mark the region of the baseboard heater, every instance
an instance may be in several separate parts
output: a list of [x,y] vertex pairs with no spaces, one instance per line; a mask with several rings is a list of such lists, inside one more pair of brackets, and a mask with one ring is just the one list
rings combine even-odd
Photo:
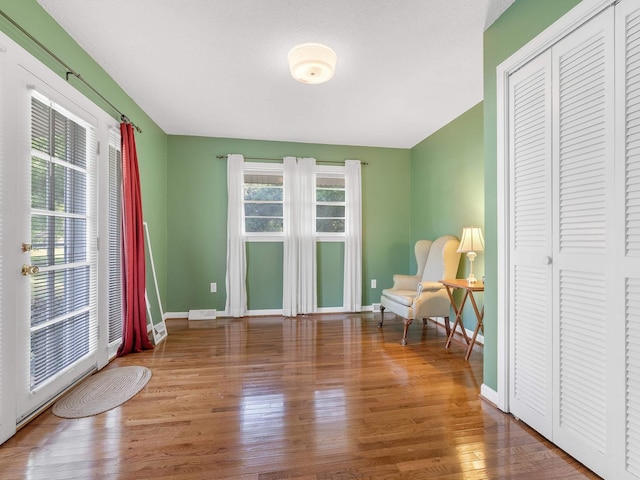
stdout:
[[189,310],[188,315],[188,320],[209,320],[216,319],[217,312],[216,309],[207,309],[203,310]]

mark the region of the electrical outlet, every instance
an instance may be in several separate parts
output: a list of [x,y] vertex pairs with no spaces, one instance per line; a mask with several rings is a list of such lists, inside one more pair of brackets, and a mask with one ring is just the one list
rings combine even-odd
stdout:
[[211,293],[216,293],[217,291],[217,284],[216,282],[212,282],[210,285],[210,289]]
[[377,283],[376,279],[372,279],[371,282],[371,288],[373,289],[377,288]]

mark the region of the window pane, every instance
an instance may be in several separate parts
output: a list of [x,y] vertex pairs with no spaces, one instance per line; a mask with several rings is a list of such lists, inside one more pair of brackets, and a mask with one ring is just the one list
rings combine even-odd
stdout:
[[86,167],[87,134],[85,128],[81,126],[58,111],[54,110],[52,115],[54,116],[53,125],[54,154],[56,158],[63,160],[82,168]]
[[320,189],[316,189],[316,200],[319,202],[345,202],[345,190],[336,190]]
[[37,99],[32,98],[31,141],[32,148],[40,152],[49,154],[50,117],[50,107]]
[[327,176],[327,174],[323,174],[323,176],[318,176],[316,180],[316,185],[318,188],[341,189],[345,189],[345,178],[344,174],[338,174]]
[[88,257],[87,244],[87,227],[85,218],[55,217],[51,216],[34,214],[31,218],[32,237],[31,241],[33,249],[31,253],[31,263],[40,267],[49,266],[56,264],[75,263],[87,261]]
[[345,223],[344,219],[316,219],[316,231],[320,233],[345,233]]
[[269,187],[253,185],[245,185],[244,194],[244,199],[247,201],[283,201],[283,191],[282,187]]
[[40,273],[31,277],[30,310],[31,343],[30,347],[31,389],[52,379],[59,372],[96,348],[97,340],[97,295],[96,286],[97,258],[90,248],[90,240],[96,238],[95,192],[90,167],[95,160],[95,129],[63,113],[63,108],[37,99],[35,91],[32,98],[31,179],[31,263],[41,267]]
[[283,231],[283,222],[282,218],[259,218],[254,217],[250,218],[245,218],[245,232],[274,232],[279,233]]
[[333,205],[317,205],[316,213],[316,217],[320,219],[324,217],[341,218],[345,218],[345,206]]
[[245,203],[245,217],[259,216],[262,217],[283,217],[283,203]]
[[90,339],[92,335],[90,313],[87,311],[71,317],[48,328],[38,330],[31,333],[31,355],[34,360],[31,363],[31,387],[36,387],[61,370],[90,352]]
[[83,215],[86,213],[86,198],[87,194],[86,173],[68,168],[61,165],[55,164],[53,170],[53,181],[55,186],[54,209],[59,212],[65,212]]
[[75,311],[89,307],[90,268],[86,266],[42,272],[32,277],[31,282],[32,291],[31,296],[31,326],[33,327],[45,322],[51,321],[57,317],[61,317]]
[[48,180],[49,172],[49,162],[41,158],[32,155],[31,177],[32,187],[32,193],[31,197],[32,201],[32,208],[39,209],[48,209],[49,189],[49,184]]
[[254,233],[281,233],[283,230],[283,176],[280,174],[276,175],[267,173],[255,172],[251,172],[244,175],[244,200],[245,232]]

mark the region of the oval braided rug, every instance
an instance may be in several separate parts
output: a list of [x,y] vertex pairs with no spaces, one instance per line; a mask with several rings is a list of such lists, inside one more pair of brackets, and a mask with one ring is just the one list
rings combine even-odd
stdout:
[[78,418],[96,415],[114,408],[122,404],[137,394],[147,384],[151,377],[151,370],[145,367],[137,366],[125,366],[100,371],[86,379],[56,402],[52,410],[54,415],[65,418]]

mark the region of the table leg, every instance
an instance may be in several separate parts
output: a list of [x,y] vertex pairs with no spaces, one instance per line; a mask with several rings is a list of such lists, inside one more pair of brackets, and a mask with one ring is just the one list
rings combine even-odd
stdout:
[[454,328],[452,331],[450,327],[446,328],[447,332],[447,340],[445,346],[446,349],[448,349],[452,338],[452,333],[455,329],[455,327],[458,321],[458,310],[453,297],[452,290],[449,285],[445,285],[448,296],[450,300],[450,304],[454,312],[455,317]]
[[484,304],[480,313],[479,311],[475,299],[472,292],[470,292],[470,296],[473,308],[478,322],[473,334],[471,341],[468,346],[467,351],[465,355],[465,361],[469,359],[471,352],[475,343],[476,338],[480,329],[482,328],[484,334],[483,324],[484,310]]
[[463,297],[462,301],[459,307],[456,306],[452,293],[449,287],[450,286],[446,286],[452,307],[456,315],[455,321],[444,348],[448,349],[455,334],[457,326],[460,325],[462,332],[464,338],[467,344],[469,344],[469,339],[466,333],[461,317],[466,300],[469,295],[469,290],[465,289],[465,293]]

